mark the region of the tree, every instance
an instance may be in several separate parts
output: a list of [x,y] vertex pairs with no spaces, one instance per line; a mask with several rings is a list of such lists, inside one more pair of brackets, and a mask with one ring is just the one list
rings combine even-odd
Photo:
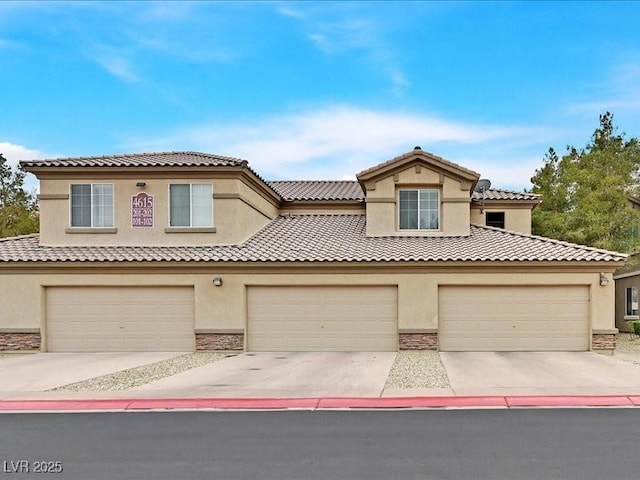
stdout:
[[640,245],[640,209],[634,209],[631,199],[640,199],[640,146],[637,138],[625,139],[624,134],[619,135],[613,121],[613,115],[608,112],[600,116],[600,122],[593,135],[590,143],[581,149],[569,146],[565,155],[560,159],[552,148],[546,154],[543,167],[537,170],[531,180],[534,185],[532,191],[543,195],[543,202],[533,211],[532,226],[533,233],[571,242],[607,249],[628,252],[635,251]]
[[2,154],[0,154],[0,237],[7,237],[28,234],[38,232],[39,228],[39,215],[37,207],[37,203],[34,196],[25,191],[23,187],[25,173],[21,171],[12,168]]

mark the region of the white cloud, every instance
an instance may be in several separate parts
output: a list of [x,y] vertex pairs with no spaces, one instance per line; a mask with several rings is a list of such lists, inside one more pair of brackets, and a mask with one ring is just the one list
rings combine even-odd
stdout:
[[593,86],[596,91],[589,96],[597,99],[571,103],[568,106],[569,113],[578,113],[601,114],[606,111],[617,112],[629,112],[640,113],[640,61],[635,60],[619,64],[612,69],[605,80]]
[[[38,150],[28,148],[24,146],[7,142],[0,142],[0,152],[8,161],[9,165],[15,168],[20,160],[29,160],[40,159],[50,157],[44,153]],[[38,182],[34,175],[28,173],[25,177],[24,186],[26,190],[36,192],[38,191]]]
[[276,10],[280,14],[284,16],[300,19],[306,18],[306,15],[299,10],[293,8],[289,5],[279,5]]
[[532,186],[530,180],[534,174],[536,169],[539,169],[543,163],[543,154],[536,156],[528,156],[525,154],[514,156],[505,156],[504,152],[499,152],[500,156],[489,155],[483,154],[473,157],[469,157],[465,156],[456,158],[456,162],[481,173],[482,178],[486,178],[490,180],[494,188],[520,191],[525,188],[529,190]]
[[92,50],[88,55],[90,58],[112,75],[128,83],[137,83],[140,79],[127,53],[111,47],[100,46]]
[[[126,148],[142,150],[177,150],[192,149],[245,158],[256,171],[270,179],[334,179],[353,178],[357,172],[410,150],[416,145],[486,174],[491,174],[499,184],[526,185],[532,173],[529,153],[526,162],[518,162],[518,150],[531,145],[529,139],[541,137],[541,129],[537,128],[456,122],[434,116],[396,111],[377,111],[346,105],[336,105],[317,110],[279,115],[230,125],[213,124],[189,128],[154,140],[131,142]],[[504,162],[495,162],[495,158],[509,158]],[[542,157],[546,147],[540,147]],[[486,164],[477,160],[487,159]]]
[[334,55],[352,51],[359,51],[375,70],[387,77],[391,85],[390,90],[394,96],[402,96],[410,84],[402,70],[401,65],[386,35],[394,35],[388,24],[365,10],[348,8],[344,9],[342,5],[331,4],[328,8],[321,4],[307,9],[303,12],[299,9],[293,10],[286,7],[278,7],[277,12],[299,22],[306,37],[317,49],[328,55]]
[[45,154],[37,150],[28,148],[24,146],[7,142],[0,142],[0,152],[8,161],[11,166],[16,166],[20,160],[29,160],[45,158]]

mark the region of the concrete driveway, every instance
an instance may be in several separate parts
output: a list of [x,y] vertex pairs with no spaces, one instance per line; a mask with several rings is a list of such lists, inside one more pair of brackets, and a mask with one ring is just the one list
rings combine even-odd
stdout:
[[184,353],[150,352],[142,353],[49,353],[27,354],[13,354],[8,358],[3,358],[0,362],[0,399],[14,397],[16,393],[42,392],[68,384],[127,369],[172,358]]
[[451,388],[456,395],[574,395],[640,394],[640,366],[611,357],[605,356],[591,352],[441,352],[440,356],[449,378]]
[[440,356],[450,382],[450,388],[425,388],[385,390],[385,384],[396,357],[396,352],[299,352],[295,353],[244,353],[175,374],[132,389],[106,392],[50,392],[54,388],[112,373],[173,358],[182,353],[86,353],[13,355],[0,361],[0,399],[35,398],[164,398],[224,397],[228,398],[285,397],[359,397],[445,395],[640,395],[640,365],[589,352],[552,352],[534,353],[512,352],[442,352]]
[[295,352],[293,353],[250,353],[242,354],[200,367],[138,387],[130,391],[145,395],[169,391],[187,396],[218,397],[305,397],[368,396],[377,397],[381,395],[389,372],[396,356],[396,352]]

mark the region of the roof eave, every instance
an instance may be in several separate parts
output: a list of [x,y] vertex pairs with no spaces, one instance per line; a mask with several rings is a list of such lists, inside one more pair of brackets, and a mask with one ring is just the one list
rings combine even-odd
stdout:
[[397,170],[413,162],[420,162],[447,172],[455,176],[465,180],[475,182],[480,178],[480,174],[449,161],[441,157],[431,154],[420,149],[417,149],[400,156],[360,172],[355,176],[362,185],[366,181],[383,176],[387,176]]

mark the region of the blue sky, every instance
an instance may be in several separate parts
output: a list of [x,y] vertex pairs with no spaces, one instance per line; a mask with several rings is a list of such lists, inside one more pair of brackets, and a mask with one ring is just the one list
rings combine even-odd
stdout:
[[640,136],[640,2],[459,2],[264,2],[109,2],[0,2],[0,151],[10,160],[172,150],[194,150],[245,158],[266,179],[350,179],[361,170],[412,149],[415,145],[480,172],[498,187],[515,189],[530,188],[529,180],[551,145],[561,152],[568,145],[586,145],[602,112],[613,111],[616,124],[629,136]]

